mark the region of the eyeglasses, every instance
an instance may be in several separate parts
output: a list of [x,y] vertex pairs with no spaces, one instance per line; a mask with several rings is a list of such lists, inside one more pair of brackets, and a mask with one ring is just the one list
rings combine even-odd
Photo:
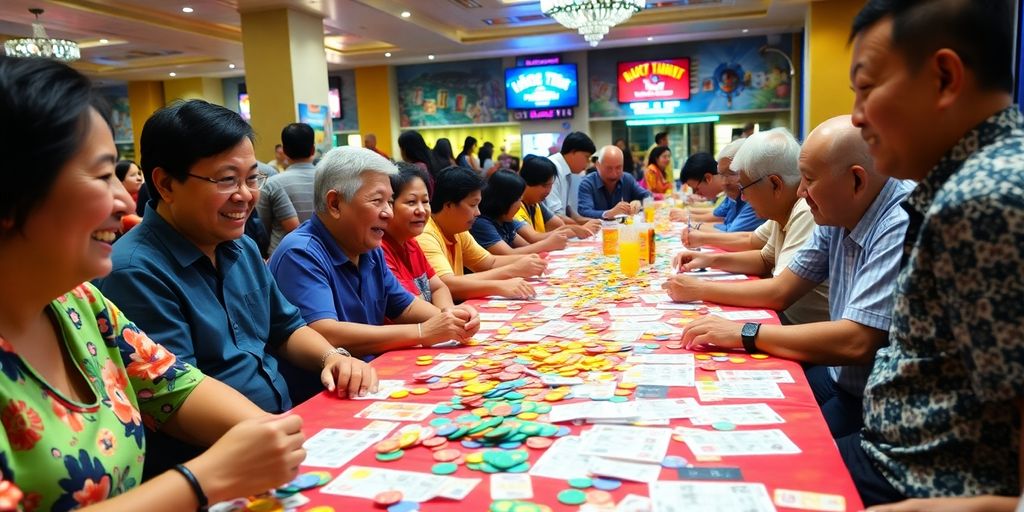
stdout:
[[738,187],[741,194],[743,194],[745,190],[755,185],[759,182],[765,179],[768,175],[761,177],[747,185],[739,185]]
[[216,185],[218,192],[225,194],[232,194],[240,190],[242,184],[251,191],[258,191],[266,181],[267,175],[260,173],[247,176],[243,181],[237,176],[227,176],[222,178],[216,179],[190,173],[187,176],[210,182]]

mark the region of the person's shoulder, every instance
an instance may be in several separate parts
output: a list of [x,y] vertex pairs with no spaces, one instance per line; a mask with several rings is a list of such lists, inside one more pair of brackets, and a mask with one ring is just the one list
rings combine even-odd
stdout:
[[967,208],[988,204],[999,205],[1018,210],[1024,206],[1024,175],[1021,171],[1024,166],[1024,137],[1008,137],[981,149],[965,160],[961,168],[948,179],[936,195],[933,205],[937,210]]
[[117,270],[130,267],[158,267],[163,266],[173,257],[164,250],[157,233],[146,223],[142,223],[131,230],[113,244],[111,257],[113,269]]

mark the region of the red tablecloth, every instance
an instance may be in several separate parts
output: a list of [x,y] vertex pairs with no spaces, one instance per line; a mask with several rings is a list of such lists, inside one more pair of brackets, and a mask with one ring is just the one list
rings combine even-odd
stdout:
[[[743,364],[718,362],[719,369],[785,369],[795,378],[796,384],[780,384],[785,400],[724,400],[714,404],[766,403],[787,421],[780,425],[740,426],[736,429],[759,429],[778,428],[784,431],[800,449],[802,453],[791,455],[724,457],[720,462],[698,462],[684,443],[672,440],[668,454],[680,455],[697,467],[740,467],[744,481],[765,483],[770,496],[776,488],[840,495],[846,498],[847,510],[860,510],[862,506],[855,488],[832,439],[799,364],[773,357],[761,361],[746,356]],[[353,417],[372,402],[337,399],[324,393],[296,407],[293,412],[303,417],[305,434],[310,437],[324,428],[362,429],[372,421]],[[437,499],[421,504],[421,511],[486,511],[492,501],[489,491],[489,475],[460,466],[453,476],[483,479],[471,495],[461,502]],[[412,382],[411,376],[428,368],[416,365],[416,356],[440,354],[441,348],[394,351],[379,357],[372,362],[381,379],[401,379]],[[371,448],[348,463],[354,465],[428,472],[434,463],[430,449],[419,447],[408,450],[397,462],[379,462]],[[559,491],[569,488],[565,481],[533,476],[534,502],[546,504],[556,511],[578,510],[577,506],[562,505],[554,498]],[[374,510],[374,505],[367,500],[324,494],[315,489],[304,493],[312,501],[304,510],[320,505],[328,505],[340,510]],[[418,396],[411,395],[402,401],[436,404],[447,401],[454,395],[449,387]],[[621,488],[612,493],[617,502],[629,493],[647,495],[647,484],[624,482]],[[668,397],[697,397],[696,388],[672,387]],[[662,469],[661,480],[678,480],[675,469]],[[697,367],[696,379],[712,379],[713,372],[704,371]],[[444,351],[473,353],[480,347],[461,347]],[[530,462],[540,459],[541,451],[528,448],[522,448],[530,452]],[[692,426],[688,419],[672,420],[671,426]],[[521,308],[517,313],[541,310],[540,305],[536,304]],[[575,426],[565,423],[576,435],[590,426]],[[660,346],[655,353],[683,353]],[[453,443],[454,447],[468,454],[473,452]],[[325,468],[302,467],[302,471],[321,470]],[[327,470],[336,476],[345,468]],[[777,318],[765,323],[779,323]],[[481,309],[492,312],[505,310]]]

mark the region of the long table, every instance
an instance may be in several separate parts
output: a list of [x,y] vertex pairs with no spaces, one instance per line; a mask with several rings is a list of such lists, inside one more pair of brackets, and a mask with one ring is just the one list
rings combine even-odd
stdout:
[[[586,315],[558,319],[599,329],[611,322],[606,309],[654,305],[643,302],[641,295],[661,292],[654,285],[666,278],[672,255],[679,248],[676,235],[660,237],[657,264],[641,270],[640,279],[615,278],[615,257],[603,258],[598,241],[572,242],[568,253],[549,255],[553,267],[573,266],[569,271],[554,269],[553,274],[567,276],[539,280],[541,299],[561,294],[555,301],[516,303],[485,300],[470,301],[483,313],[515,313],[515,318],[505,322],[501,330],[480,331],[478,345],[444,349],[428,348],[394,351],[381,355],[372,362],[381,379],[405,380],[407,389],[424,390],[413,376],[431,367],[423,360],[445,353],[475,353],[444,382],[456,383],[480,359],[513,347],[500,338],[542,323],[534,315],[552,307],[567,307],[575,313],[585,307]],[[717,460],[698,460],[683,441],[671,440],[667,453],[684,458],[691,467],[739,467],[743,482],[764,483],[770,496],[780,489],[842,496],[846,510],[861,510],[861,502],[798,363],[773,357],[758,359],[736,352],[728,354],[731,360],[713,362],[719,370],[786,370],[796,383],[779,384],[785,399],[727,399],[714,404],[766,403],[786,421],[780,425],[736,426],[736,430],[781,429],[800,449],[799,454],[727,456]],[[355,416],[371,402],[358,400],[341,400],[324,393],[296,407],[293,412],[302,416],[307,438],[325,429],[363,429],[375,422]],[[423,446],[407,449],[398,461],[381,462],[372,446],[340,468],[302,467],[300,472],[326,471],[333,477],[354,466],[429,473],[436,462],[432,449]],[[483,479],[463,500],[436,498],[419,504],[418,511],[488,510],[492,503],[488,474],[470,469],[463,462],[451,477]],[[557,495],[570,487],[566,481],[534,476],[532,480],[533,498],[525,501],[542,504],[556,511],[580,510],[580,506],[560,504]],[[338,510],[383,510],[370,500],[322,493],[316,489],[304,492],[311,501],[300,510],[327,510],[316,506],[328,506]],[[654,336],[647,334],[637,347],[656,354],[687,353],[676,345],[679,336]],[[386,402],[448,403],[457,389],[450,386]],[[609,496],[616,504],[630,494],[647,496],[648,484],[626,481]],[[663,320],[681,326],[704,312],[665,311]],[[695,387],[670,387],[668,398],[698,397]],[[607,494],[593,493],[589,510],[610,510]],[[560,423],[575,435],[592,428],[591,424]],[[707,426],[692,426],[689,419],[673,419],[669,426],[713,430]],[[663,468],[658,480],[671,481],[680,479],[676,469]],[[716,370],[695,370],[696,380],[716,380]],[[532,463],[537,461],[545,450],[523,447]],[[451,441],[447,447],[458,449],[464,456],[477,451]],[[524,398],[545,403],[544,393]],[[776,510],[802,510],[786,507],[776,498]],[[708,305],[713,312],[739,310]],[[424,424],[440,415],[434,414],[422,421],[401,424]],[[774,314],[763,323],[779,323]]]

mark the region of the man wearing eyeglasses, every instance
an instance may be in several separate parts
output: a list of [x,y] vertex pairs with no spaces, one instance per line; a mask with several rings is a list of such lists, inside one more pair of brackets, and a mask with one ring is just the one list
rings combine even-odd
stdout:
[[[688,348],[743,348],[749,353],[762,352],[815,365],[807,368],[806,375],[833,436],[838,438],[857,431],[862,425],[862,396],[876,351],[886,343],[893,305],[892,296],[909,215],[898,204],[907,196],[913,185],[876,173],[867,145],[846,115],[823,122],[808,137],[799,155],[800,196],[805,199],[817,226],[808,242],[798,250],[787,267],[771,279],[740,282],[716,282],[680,275],[674,276],[664,285],[671,297],[678,301],[702,300],[727,305],[786,310],[821,283],[829,280],[829,320],[797,325],[740,324],[712,315],[688,324],[682,343]],[[763,173],[761,179],[740,176],[749,197],[766,193],[778,177]],[[732,164],[741,169],[749,158],[775,159],[775,153],[746,142]]]
[[[151,199],[143,222],[116,243],[112,253],[113,271],[96,285],[151,337],[182,360],[238,390],[264,411],[275,414],[288,411],[292,407],[289,386],[280,371],[287,362],[318,375],[323,386],[341,396],[356,396],[376,389],[377,381],[374,369],[334,347],[303,321],[298,309],[284,298],[252,240],[242,235],[247,218],[252,214],[265,176],[258,172],[253,148],[251,127],[230,110],[199,100],[176,103],[155,113],[145,124],[141,138],[143,172],[149,181]],[[147,434],[146,474],[153,474],[198,452],[197,448],[151,432]]]

